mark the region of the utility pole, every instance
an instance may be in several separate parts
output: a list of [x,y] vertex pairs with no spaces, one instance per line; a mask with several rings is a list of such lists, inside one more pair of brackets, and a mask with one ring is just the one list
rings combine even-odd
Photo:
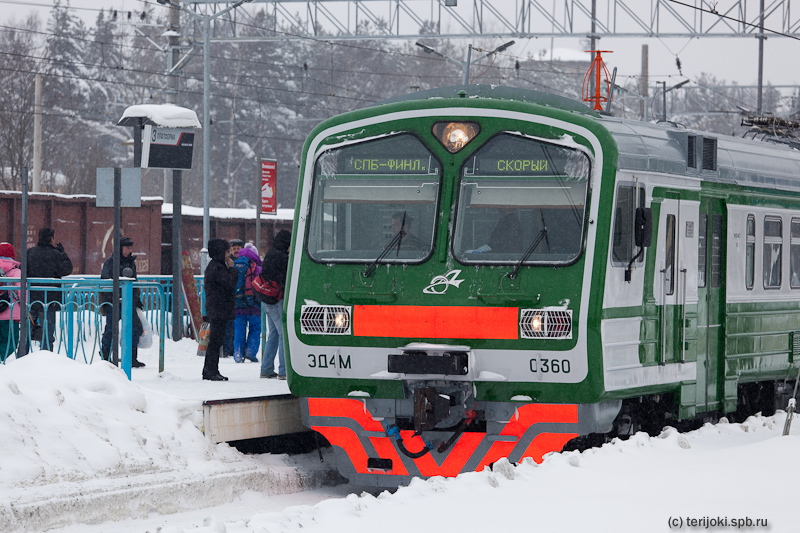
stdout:
[[185,8],[173,0],[157,0],[158,3],[172,8],[177,11],[182,11],[197,19],[201,19],[203,30],[203,120],[202,125],[203,135],[203,239],[201,253],[201,273],[204,273],[209,260],[207,247],[210,236],[210,136],[210,43],[211,21],[223,15],[252,0],[240,0],[234,4],[214,14],[205,13],[201,15]]
[[[171,241],[172,247],[172,323],[172,341],[181,341],[183,334],[183,313],[182,264],[182,171],[178,169],[172,169],[171,181],[165,175],[165,200],[169,199],[173,206],[172,215]],[[168,46],[169,62],[168,67],[171,74],[169,78],[169,87],[167,93],[167,102],[177,104],[179,89],[179,72],[173,69],[178,65],[180,58],[180,8],[169,10],[169,27]],[[169,196],[166,195],[167,184],[171,184]],[[180,0],[172,0],[176,5],[180,6]],[[159,368],[160,373],[164,368]]]
[[[166,92],[166,103],[178,104],[179,81],[179,76],[178,72],[172,69],[179,63],[180,57],[180,9],[174,9],[169,11],[167,39],[168,43],[167,54],[167,70],[170,74],[168,77],[168,86]],[[168,179],[168,170],[164,170],[163,194],[165,202],[173,202],[173,185],[172,180]],[[174,0],[174,3],[180,5],[180,0]]]
[[[34,116],[34,133],[33,156],[33,179],[32,188],[34,192],[41,192],[42,150],[42,76],[38,72],[35,76],[35,93]],[[27,173],[25,179],[27,180]]]
[[469,85],[471,55],[473,48],[471,42],[468,47],[467,55],[463,70],[463,85]]
[[764,0],[760,0],[760,12],[759,33],[757,37],[759,45],[758,74],[758,85],[757,108],[757,113],[761,116],[763,109],[763,88],[764,42],[766,38],[764,35]]
[[[589,38],[590,36],[590,47],[589,49],[594,51],[598,49],[596,43],[597,39],[596,30],[596,0],[592,0],[591,15],[591,28]],[[589,93],[594,95],[595,89],[595,81],[592,77],[590,80],[590,89]],[[597,52],[593,52],[591,58],[593,64]],[[609,97],[609,101],[611,100]]]
[[648,88],[649,84],[649,48],[647,44],[643,44],[641,54],[641,73],[639,85],[639,90],[642,97],[640,104],[641,108],[640,109],[643,121],[647,121],[648,117],[649,97],[649,92]]

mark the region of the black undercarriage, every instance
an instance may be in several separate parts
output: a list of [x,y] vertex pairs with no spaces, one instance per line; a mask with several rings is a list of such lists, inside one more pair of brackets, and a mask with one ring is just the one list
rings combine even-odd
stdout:
[[680,432],[692,431],[707,423],[716,423],[724,416],[729,422],[739,423],[754,415],[771,416],[778,410],[785,410],[795,391],[795,380],[777,380],[739,384],[737,410],[729,413],[714,411],[703,412],[694,418],[679,420],[677,416],[676,402],[673,394],[653,395],[623,400],[621,409],[608,433],[594,433],[576,438],[568,442],[564,447],[565,451],[586,449],[599,446],[616,438],[624,440],[638,432],[644,432],[652,436],[657,436],[668,426],[676,428]]

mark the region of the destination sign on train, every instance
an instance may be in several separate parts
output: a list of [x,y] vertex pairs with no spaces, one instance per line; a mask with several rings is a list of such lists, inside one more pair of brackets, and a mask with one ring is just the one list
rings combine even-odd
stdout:
[[346,157],[344,173],[351,174],[428,174],[432,163],[436,161],[427,156],[423,157],[360,157],[352,156],[347,158]]
[[533,174],[546,175],[555,175],[560,174],[558,170],[550,159],[543,159],[507,158],[496,158],[478,157],[476,170],[482,174],[499,175],[509,174],[518,175],[529,175]]

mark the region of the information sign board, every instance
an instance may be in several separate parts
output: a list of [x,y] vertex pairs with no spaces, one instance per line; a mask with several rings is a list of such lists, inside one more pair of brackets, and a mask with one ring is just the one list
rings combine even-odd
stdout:
[[166,128],[150,125],[145,125],[143,133],[141,168],[181,169],[188,170],[192,168],[192,160],[195,131],[188,129]]
[[273,159],[261,159],[261,212],[267,214],[277,214],[277,161]]

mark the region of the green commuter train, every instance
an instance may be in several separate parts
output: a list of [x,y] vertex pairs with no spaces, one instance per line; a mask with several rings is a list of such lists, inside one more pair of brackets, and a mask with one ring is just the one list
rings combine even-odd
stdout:
[[691,131],[673,123],[640,123],[593,111],[580,102],[531,90],[472,85],[417,92],[326,120],[313,130],[304,146],[285,306],[285,340],[290,390],[300,398],[304,424],[323,435],[337,451],[339,471],[357,484],[388,487],[406,483],[413,477],[448,476],[481,469],[502,458],[515,462],[590,441],[731,415],[771,409],[788,399],[800,362],[800,152],[788,145]]

